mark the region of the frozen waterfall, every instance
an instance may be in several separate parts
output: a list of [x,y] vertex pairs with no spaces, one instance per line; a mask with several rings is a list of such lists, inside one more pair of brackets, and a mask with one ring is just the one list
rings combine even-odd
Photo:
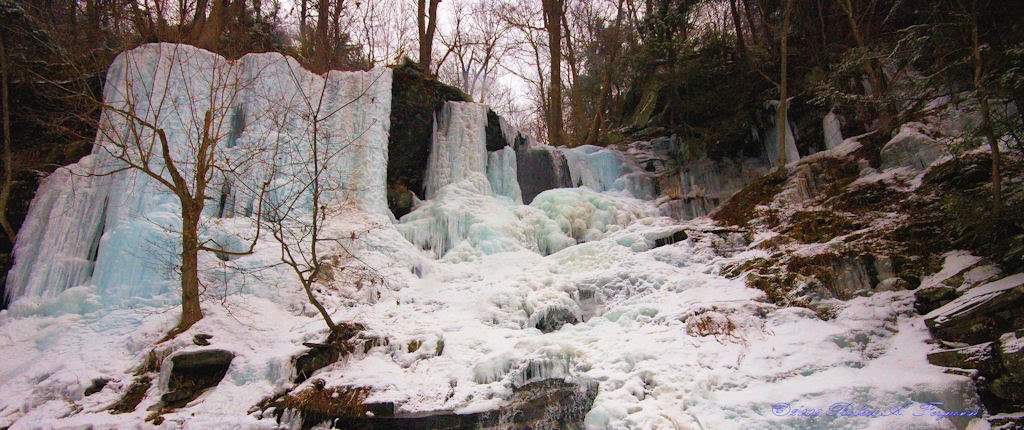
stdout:
[[150,44],[119,54],[109,70],[104,91],[105,104],[127,114],[104,110],[93,154],[48,176],[38,191],[15,249],[16,262],[7,281],[7,293],[12,301],[52,297],[71,287],[92,284],[107,304],[156,296],[174,287],[166,275],[173,271],[179,251],[180,204],[171,191],[137,169],[125,169],[117,154],[168,179],[154,132],[128,117],[145,120],[166,133],[171,157],[194,193],[193,172],[197,143],[204,127],[201,112],[209,112],[210,136],[219,143],[213,157],[230,171],[211,175],[200,235],[221,244],[249,241],[230,232],[250,230],[261,187],[266,182],[267,202],[293,202],[298,208],[309,202],[307,185],[314,173],[309,169],[314,124],[317,130],[318,151],[325,167],[320,173],[325,204],[352,204],[368,212],[387,213],[385,189],[391,90],[391,70],[383,68],[362,72],[332,72],[325,77],[303,70],[295,60],[278,54],[250,54],[235,62],[187,45]]

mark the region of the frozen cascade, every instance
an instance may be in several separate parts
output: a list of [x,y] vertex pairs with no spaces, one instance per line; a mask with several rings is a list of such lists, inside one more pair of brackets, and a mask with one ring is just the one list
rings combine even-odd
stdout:
[[[214,176],[206,194],[219,198],[223,190],[229,190],[222,209],[217,201],[206,204],[202,235],[230,236],[207,217],[251,215],[262,183],[269,180],[268,200],[291,201],[312,174],[307,167],[311,144],[310,131],[316,117],[320,131],[319,146],[326,161],[325,204],[350,202],[365,211],[387,213],[385,188],[391,88],[391,69],[381,68],[365,72],[329,73],[325,79],[302,69],[295,60],[276,54],[252,54],[233,62],[204,50],[183,45],[149,44],[120,54],[109,69],[103,97],[107,103],[135,114],[165,130],[173,158],[185,177],[190,177],[191,163],[186,162],[198,132],[190,112],[210,111],[216,121],[216,136],[227,141],[219,146],[221,160],[250,160],[229,177]],[[125,117],[105,110],[93,154],[49,176],[37,194],[15,249],[16,262],[8,279],[7,292],[12,300],[52,297],[71,287],[92,283],[108,304],[157,296],[174,286],[165,274],[174,265],[180,245],[174,233],[180,224],[179,201],[165,188],[133,168],[108,175],[121,166],[109,154],[116,149],[114,142],[127,138],[130,126]],[[251,221],[236,220],[233,228],[251,228]],[[152,133],[142,133],[143,145],[154,144]],[[290,114],[320,105],[320,113]],[[156,172],[162,170],[155,159],[149,163]]]
[[446,102],[440,114],[435,116],[431,148],[425,180],[425,198],[429,200],[443,187],[468,177],[471,172],[485,173],[487,166],[486,136],[485,132],[488,106],[480,104],[467,102]]
[[[771,111],[773,120],[771,125],[765,133],[763,141],[765,142],[766,152],[770,162],[773,166],[777,165],[779,156],[778,151],[778,131],[777,127],[778,121],[778,106],[779,102],[774,100],[766,103],[765,108]],[[788,164],[800,159],[800,155],[796,145],[791,123],[787,117],[786,122],[786,143],[785,147],[786,151],[786,163]]]

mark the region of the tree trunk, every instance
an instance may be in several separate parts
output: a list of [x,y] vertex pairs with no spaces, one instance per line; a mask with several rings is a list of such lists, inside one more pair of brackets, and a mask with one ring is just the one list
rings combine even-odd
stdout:
[[759,45],[757,33],[757,29],[755,23],[750,2],[750,0],[742,0],[742,2],[751,36],[751,45],[757,48]]
[[[870,59],[863,62],[862,67],[869,80],[872,87],[872,92],[871,96],[876,99],[879,106],[878,112],[879,124],[879,130],[886,136],[892,131],[894,119],[894,114],[889,108],[885,98],[887,91],[887,84],[880,64],[876,64],[876,60]],[[862,30],[859,25],[852,6],[851,0],[841,0],[838,2],[848,19],[849,24],[858,48],[866,54],[868,49],[867,42]]]
[[747,60],[747,53],[745,39],[737,6],[736,0],[730,0],[730,10],[735,33],[736,34],[738,55],[740,56],[740,60],[745,67]]
[[587,144],[593,145],[597,143],[600,136],[603,120],[603,113],[607,108],[611,94],[611,89],[617,56],[621,43],[622,28],[621,27],[623,0],[619,0],[617,8],[617,12],[614,27],[614,37],[611,43],[602,81],[601,88],[601,93],[588,137]]
[[319,0],[318,4],[318,15],[314,38],[314,48],[313,52],[314,58],[314,62],[317,66],[317,73],[327,72],[330,68],[332,62],[328,44],[330,23],[329,18],[329,0]]
[[0,185],[0,224],[13,247],[16,241],[16,232],[8,220],[7,212],[13,181],[13,161],[10,116],[9,84],[10,64],[6,51],[4,35],[0,31],[0,76],[0,91],[2,91],[2,106],[3,148],[3,172],[2,185]]
[[[299,27],[299,36],[300,40],[306,40],[307,32],[306,23],[308,15],[308,0],[300,0]],[[199,0],[204,1],[206,0]]]
[[780,94],[779,107],[777,115],[777,121],[779,169],[784,169],[786,164],[786,133],[788,118],[787,69],[787,51],[790,16],[793,0],[787,0],[785,7],[782,27],[780,33],[781,40],[780,49],[780,55],[781,73],[779,85]]
[[562,144],[563,125],[562,114],[562,100],[561,59],[561,26],[562,0],[542,0],[548,35],[550,62],[550,82],[548,118],[548,140],[550,145],[557,146]]
[[432,54],[433,38],[436,30],[437,18],[437,8],[440,0],[418,0],[418,14],[417,18],[419,37],[419,62],[420,68],[424,71],[429,72],[432,60]]
[[974,65],[974,86],[981,110],[982,116],[982,122],[981,126],[982,132],[990,148],[992,164],[991,168],[992,202],[992,208],[994,219],[999,221],[1003,206],[1002,201],[1000,164],[1001,165],[999,145],[994,133],[989,102],[984,86],[983,64],[981,55],[977,21],[976,0],[972,5],[971,16],[972,46],[972,54]]
[[201,309],[199,295],[198,264],[198,253],[199,249],[198,232],[199,213],[189,199],[182,202],[182,239],[181,262],[182,312],[180,322],[177,328],[177,332],[183,332],[203,318],[203,314]]
[[582,135],[586,130],[585,122],[580,91],[576,84],[579,80],[579,75],[573,42],[566,14],[562,13],[560,17],[561,26],[566,46],[565,53],[570,72],[568,86],[569,84],[569,96],[571,107],[571,115],[570,119],[573,135],[571,139],[566,135],[566,146],[574,146],[581,140],[587,139]]

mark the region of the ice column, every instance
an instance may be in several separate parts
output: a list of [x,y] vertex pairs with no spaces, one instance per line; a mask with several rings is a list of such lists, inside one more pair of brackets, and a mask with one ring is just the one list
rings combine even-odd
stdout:
[[510,146],[506,146],[500,150],[494,151],[488,153],[487,171],[487,177],[490,183],[493,195],[504,196],[511,199],[516,203],[523,204],[522,193],[518,182],[517,171],[517,162],[515,150]]
[[472,172],[486,174],[487,160],[485,127],[487,119],[487,106],[481,104],[466,102],[447,102],[439,115],[435,116],[431,150],[425,180],[425,198],[429,199],[445,186],[465,178]]
[[831,111],[823,117],[823,132],[825,139],[825,143],[826,149],[832,149],[839,146],[843,143],[843,138],[841,130],[841,125],[838,116],[833,112]]

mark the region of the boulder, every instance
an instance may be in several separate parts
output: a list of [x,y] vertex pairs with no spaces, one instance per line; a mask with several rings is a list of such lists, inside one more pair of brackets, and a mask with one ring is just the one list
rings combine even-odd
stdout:
[[1024,330],[1017,331],[1003,334],[999,339],[999,356],[1007,375],[1020,381],[1024,381]]
[[165,368],[161,373],[166,392],[161,398],[165,406],[172,407],[182,407],[199,396],[202,392],[219,384],[227,372],[234,357],[233,353],[225,350],[213,349],[192,351],[185,351],[172,354],[164,364]]
[[540,146],[531,146],[526,139],[519,138],[515,143],[518,179],[524,204],[530,204],[537,195],[546,190],[557,188],[573,187],[567,162],[562,154],[548,147]]
[[933,365],[952,368],[973,369],[978,370],[981,375],[989,377],[1000,374],[1000,367],[993,341],[981,344],[966,347],[929,353],[927,356],[929,362]]
[[592,406],[598,392],[598,384],[590,380],[568,381],[561,379],[548,379],[527,384],[515,389],[505,405],[495,409],[478,413],[458,414],[448,411],[441,411],[399,415],[386,414],[382,408],[360,416],[348,416],[334,417],[332,427],[353,430],[367,430],[386,429],[393,430],[416,429],[446,429],[450,430],[473,429],[520,429],[543,430],[584,429],[583,421]]
[[881,151],[881,169],[900,167],[910,167],[916,169],[923,170],[937,159],[944,155],[945,149],[942,144],[922,132],[925,126],[919,123],[907,123],[902,126],[900,132],[884,145]]
[[350,354],[354,351],[352,339],[365,328],[359,324],[339,324],[334,332],[329,335],[324,343],[307,342],[302,344],[310,349],[294,358],[296,373],[295,383],[300,383],[306,380],[318,370],[337,361],[341,358]]
[[654,249],[656,248],[684,241],[688,239],[688,236],[685,230],[680,229],[672,233],[662,237],[655,239]]

